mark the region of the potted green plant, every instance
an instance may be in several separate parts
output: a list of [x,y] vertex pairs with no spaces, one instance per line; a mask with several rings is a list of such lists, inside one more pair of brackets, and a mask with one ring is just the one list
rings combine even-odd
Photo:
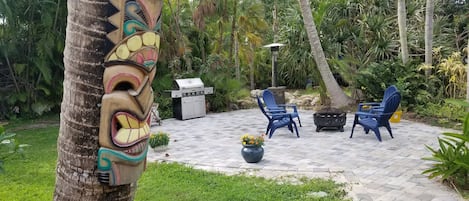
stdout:
[[241,148],[241,153],[245,161],[249,163],[256,163],[262,160],[264,154],[264,150],[262,146],[264,145],[264,135],[257,136],[249,135],[251,134],[246,134],[241,137],[241,142],[243,146],[242,150]]
[[164,150],[166,149],[170,139],[169,134],[168,134],[164,132],[160,131],[156,133],[157,134],[153,133],[151,134],[148,142],[151,148],[153,148],[155,151]]

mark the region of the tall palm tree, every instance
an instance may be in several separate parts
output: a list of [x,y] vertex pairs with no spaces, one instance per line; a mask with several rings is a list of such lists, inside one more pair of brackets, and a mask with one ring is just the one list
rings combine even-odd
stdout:
[[107,19],[107,6],[110,0],[96,0],[92,1],[75,0],[67,1],[68,15],[64,56],[64,67],[63,98],[61,106],[60,127],[58,141],[58,157],[57,161],[54,200],[71,200],[84,201],[107,200],[132,200],[136,187],[130,184],[117,186],[102,185],[98,180],[97,173],[97,156],[99,145],[98,141],[100,117],[100,108],[101,98],[104,93],[103,88],[103,74],[104,70],[102,66],[105,53],[105,43]]
[[300,5],[304,23],[310,43],[312,54],[314,58],[322,78],[326,86],[327,91],[331,97],[331,103],[333,107],[344,107],[349,105],[353,103],[352,99],[346,95],[343,91],[339,86],[337,82],[333,76],[325,57],[316,28],[312,15],[310,5],[308,0],[299,0]]
[[[433,0],[426,0],[425,24],[425,64],[429,66],[433,65],[432,64],[432,53],[433,33],[433,20],[434,4]],[[425,71],[426,78],[427,77],[428,78],[431,74],[431,70],[430,68]]]
[[398,0],[398,9],[397,9],[399,33],[400,39],[401,49],[401,53],[402,61],[404,65],[406,64],[409,58],[409,55],[407,41],[407,32],[406,23],[407,15],[406,8],[406,4],[405,0]]
[[238,26],[237,27],[235,41],[235,56],[236,78],[239,80],[241,76],[241,71],[239,57],[242,57],[243,59],[250,68],[250,83],[251,89],[254,89],[255,84],[254,81],[254,76],[255,48],[261,46],[263,39],[262,34],[268,27],[268,26],[264,18],[264,13],[265,11],[263,6],[259,0],[253,0],[251,1],[243,1],[239,6],[237,21]]

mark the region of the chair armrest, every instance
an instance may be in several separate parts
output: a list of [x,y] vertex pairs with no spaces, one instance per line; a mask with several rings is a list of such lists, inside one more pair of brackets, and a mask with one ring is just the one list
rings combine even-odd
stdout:
[[293,104],[279,104],[281,105],[277,105],[284,108],[289,107],[293,108],[294,112],[297,112],[297,105]]
[[294,104],[278,104],[278,106],[285,107],[296,107],[296,105]]
[[292,115],[291,113],[271,113],[270,115],[274,118],[276,118],[283,117],[281,118],[286,117],[290,117],[291,119]]
[[363,116],[372,117],[376,118],[384,115],[391,115],[395,112],[389,113],[383,113],[381,112],[377,113],[363,112],[357,111],[356,113],[355,111],[355,116]]
[[381,103],[375,102],[369,102],[367,103],[359,103],[358,106],[358,111],[368,111],[372,109],[374,107],[378,107],[382,104]]
[[266,112],[271,113],[285,113],[285,110],[283,109],[268,109],[268,107]]
[[357,111],[356,113],[355,111],[355,116],[361,116],[374,117],[378,117],[381,115],[377,113],[363,112]]

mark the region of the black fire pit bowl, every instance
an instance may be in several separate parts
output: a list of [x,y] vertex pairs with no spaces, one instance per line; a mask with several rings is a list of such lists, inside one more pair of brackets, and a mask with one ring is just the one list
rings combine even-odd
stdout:
[[316,126],[316,132],[318,132],[323,128],[339,130],[344,133],[344,126],[346,122],[346,112],[343,111],[335,108],[327,108],[325,109],[319,110],[318,112],[314,113],[314,122]]

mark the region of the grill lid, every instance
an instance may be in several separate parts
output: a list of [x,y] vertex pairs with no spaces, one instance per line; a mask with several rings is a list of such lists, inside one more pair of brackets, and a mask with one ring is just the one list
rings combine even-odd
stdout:
[[204,88],[204,85],[201,79],[199,78],[189,78],[187,79],[176,79],[175,81],[176,85],[175,88],[181,90],[195,88]]

